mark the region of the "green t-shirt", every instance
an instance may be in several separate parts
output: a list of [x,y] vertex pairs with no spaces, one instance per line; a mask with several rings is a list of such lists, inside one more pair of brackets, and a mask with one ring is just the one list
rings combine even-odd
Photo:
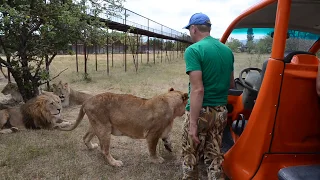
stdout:
[[[234,69],[234,56],[231,50],[224,44],[210,36],[208,36],[203,39],[189,46],[184,53],[184,57],[186,65],[186,71],[187,75],[190,71],[194,71],[198,70],[202,71],[202,78],[204,90],[203,106],[212,106],[225,105],[227,104],[228,90],[230,87],[230,79],[231,73]],[[190,97],[186,108],[187,111],[190,111]],[[189,98],[190,94],[191,85],[189,82]]]

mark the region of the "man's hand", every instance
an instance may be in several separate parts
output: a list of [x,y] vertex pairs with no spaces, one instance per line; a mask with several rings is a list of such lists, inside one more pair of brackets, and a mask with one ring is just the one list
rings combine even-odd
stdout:
[[189,131],[189,135],[190,135],[192,139],[196,146],[197,145],[200,143],[200,142],[198,138],[198,134],[197,129],[198,128],[197,124],[193,123],[190,122]]

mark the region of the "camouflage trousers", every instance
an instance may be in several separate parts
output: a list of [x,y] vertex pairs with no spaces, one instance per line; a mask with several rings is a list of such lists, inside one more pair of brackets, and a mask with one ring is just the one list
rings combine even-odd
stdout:
[[203,159],[204,164],[206,167],[207,172],[208,180],[223,179],[224,175],[222,168],[222,163],[224,159],[223,153],[221,151],[222,139],[223,131],[227,123],[227,110],[225,106],[218,106],[214,107],[210,107],[202,108],[198,120],[198,137],[201,144],[195,145],[189,133],[190,112],[186,112],[185,122],[183,127],[182,146],[182,158],[183,180],[199,179],[198,167],[199,159]]

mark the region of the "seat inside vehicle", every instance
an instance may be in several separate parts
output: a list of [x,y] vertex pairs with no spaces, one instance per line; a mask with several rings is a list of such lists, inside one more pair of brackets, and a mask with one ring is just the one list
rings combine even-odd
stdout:
[[[294,55],[301,54],[307,54],[316,56],[315,55],[315,54],[305,51],[285,51],[284,56],[284,63],[291,63],[291,61]],[[264,61],[262,67],[261,77],[261,81],[260,85],[262,84],[264,76],[267,66],[269,59],[268,59]],[[260,87],[259,88],[260,90]]]
[[[232,126],[232,128],[233,132],[239,136],[241,135],[245,128],[248,122],[248,117],[244,117],[242,114],[240,114],[237,120],[233,121]],[[316,55],[314,54],[309,52],[303,51],[286,51],[284,54],[284,63],[291,63],[291,61],[294,55],[303,54]],[[261,80],[260,87],[258,88],[260,91],[261,84],[262,84],[265,73],[267,66],[269,60],[265,60],[262,66],[261,76]],[[243,91],[244,97],[245,95],[245,93],[250,93],[247,91]],[[252,97],[251,99],[247,99],[247,101],[252,100]],[[254,101],[249,103],[253,103],[254,105]],[[252,107],[253,109],[253,104]]]
[[320,164],[318,165],[307,165],[295,166],[283,168],[279,170],[278,175],[279,180],[319,180],[320,178]]

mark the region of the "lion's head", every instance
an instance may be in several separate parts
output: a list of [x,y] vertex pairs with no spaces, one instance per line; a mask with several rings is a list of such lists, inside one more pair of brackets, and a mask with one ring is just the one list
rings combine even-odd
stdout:
[[187,104],[188,100],[189,96],[188,98],[188,93],[185,93],[181,91],[173,90],[175,89],[171,87],[171,88],[168,89],[168,93],[171,94],[170,97],[175,99],[176,100],[172,102],[176,104],[175,114],[176,116],[180,116],[184,115],[185,111],[185,108]]
[[2,93],[5,95],[11,94],[18,91],[19,93],[18,88],[18,87],[16,83],[9,82],[3,89],[1,92]]
[[43,95],[47,97],[40,97],[39,101],[40,100],[43,100],[38,102],[42,103],[45,109],[43,110],[47,110],[51,115],[56,117],[60,117],[61,112],[62,110],[62,106],[61,99],[56,95],[52,92],[43,91],[42,94]]
[[51,92],[41,92],[43,93],[39,95],[34,98],[29,100],[24,104],[21,107],[21,112],[22,112],[26,127],[29,128],[50,128],[54,123],[55,125],[56,120],[60,118],[62,111],[62,107],[60,98],[56,95]]
[[68,83],[64,83],[64,85],[61,81],[57,84],[53,84],[53,93],[58,96],[61,100],[62,106],[65,107],[69,105],[70,87],[69,89]]

